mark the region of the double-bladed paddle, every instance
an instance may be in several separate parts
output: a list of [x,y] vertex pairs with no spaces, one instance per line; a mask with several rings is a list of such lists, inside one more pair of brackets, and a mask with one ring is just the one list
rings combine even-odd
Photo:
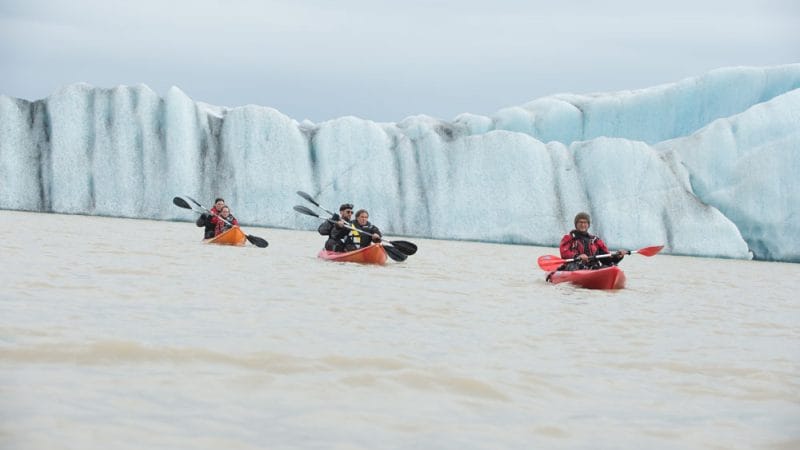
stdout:
[[[411,242],[402,240],[385,240],[394,246],[406,255],[414,255],[417,251],[417,245]],[[332,216],[334,216],[334,213],[319,205],[319,203],[308,194],[301,191],[297,191],[298,195]],[[298,212],[324,219],[324,218],[318,215],[309,209],[301,206],[296,206],[294,209]],[[356,228],[357,231],[371,236],[371,234]],[[297,209],[301,207],[304,211]]]
[[[254,245],[261,248],[265,248],[269,245],[267,241],[260,237],[251,235],[245,233],[246,238]],[[194,209],[190,204],[180,197],[174,197],[173,202],[175,205],[182,208],[191,210],[196,213],[202,214]],[[190,197],[186,196],[186,197],[205,212],[211,214],[210,210],[207,209],[198,202]],[[217,216],[227,224],[233,227],[233,224],[220,216]]]
[[297,191],[296,193],[303,198],[329,214],[333,217],[334,213],[321,206],[313,197],[306,193],[302,191]]
[[[553,255],[543,255],[538,258],[538,264],[541,269],[547,271],[551,271],[555,270],[563,264],[576,261],[580,259],[579,257],[568,259],[563,259]],[[648,257],[653,256],[662,250],[664,246],[655,246],[647,247],[632,251],[627,251],[626,254],[641,254]],[[590,258],[598,259],[614,257],[619,255],[619,252],[612,252],[612,253],[593,256]]]
[[[400,262],[405,260],[409,257],[399,247],[395,248],[394,246],[382,244],[383,246],[389,256],[394,260]],[[321,217],[316,213],[308,208],[300,205],[297,205],[292,208],[300,213],[318,218],[333,223],[337,223],[335,220],[328,218]],[[345,223],[345,227],[371,237],[374,235],[362,230],[346,222]]]

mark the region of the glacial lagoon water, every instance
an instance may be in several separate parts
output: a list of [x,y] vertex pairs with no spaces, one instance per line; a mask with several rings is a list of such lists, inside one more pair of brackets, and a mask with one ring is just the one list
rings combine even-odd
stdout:
[[379,267],[321,261],[315,257],[324,239],[312,232],[244,227],[245,231],[269,240],[269,248],[212,246],[200,243],[201,230],[188,223],[0,211],[0,227],[7,232],[0,245],[0,449],[121,449],[402,448],[471,449],[496,448],[799,448],[800,436],[800,265],[659,255],[627,257],[622,265],[628,276],[628,288],[613,293],[546,284],[535,259],[558,249],[407,238],[419,245],[419,252],[404,262]]

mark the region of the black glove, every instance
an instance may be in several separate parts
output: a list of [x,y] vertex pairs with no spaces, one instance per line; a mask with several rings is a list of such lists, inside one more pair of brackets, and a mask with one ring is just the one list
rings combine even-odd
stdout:
[[207,223],[210,218],[211,217],[207,214],[203,213],[198,218],[196,222],[196,226],[201,227],[206,226]]
[[332,218],[330,219],[335,222],[340,220],[340,216],[338,214],[334,213]]

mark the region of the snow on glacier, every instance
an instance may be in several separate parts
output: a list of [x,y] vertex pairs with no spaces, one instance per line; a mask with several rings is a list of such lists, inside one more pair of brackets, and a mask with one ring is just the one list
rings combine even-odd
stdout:
[[244,224],[313,230],[319,220],[294,213],[291,206],[303,202],[294,191],[308,191],[331,211],[347,200],[370,210],[372,220],[389,234],[555,246],[571,225],[575,213],[583,210],[593,214],[592,228],[613,247],[635,248],[662,243],[670,253],[725,257],[768,259],[800,262],[800,245],[792,243],[800,199],[791,184],[799,166],[800,64],[763,68],[728,68],[674,83],[641,90],[589,95],[559,94],[501,110],[489,116],[464,113],[449,122],[422,115],[409,117],[397,123],[379,123],[354,117],[343,117],[317,124],[296,121],[271,108],[251,105],[232,109],[195,102],[178,88],[171,88],[163,98],[144,85],[100,89],[84,84],[69,85],[46,99],[32,102],[0,95],[0,208],[187,221],[187,211],[172,207],[171,197],[186,194],[208,204],[217,196],[224,197]]

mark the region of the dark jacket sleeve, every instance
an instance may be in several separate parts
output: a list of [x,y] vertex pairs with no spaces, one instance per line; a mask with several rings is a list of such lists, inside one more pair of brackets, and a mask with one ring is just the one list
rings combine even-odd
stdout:
[[371,239],[376,239],[382,236],[382,232],[380,230],[377,226],[372,225],[370,230],[368,230],[371,234],[376,235]]
[[331,235],[331,231],[333,230],[335,226],[334,222],[340,220],[340,216],[334,213],[330,220],[327,220],[321,224],[318,228],[318,232],[322,235],[329,236]]
[[200,215],[196,221],[196,226],[199,227],[203,227],[207,225],[207,222],[209,218],[208,214],[204,213]]
[[331,222],[326,220],[327,221],[322,222],[318,228],[319,235],[320,234],[325,236],[329,236],[333,226],[335,225]]

